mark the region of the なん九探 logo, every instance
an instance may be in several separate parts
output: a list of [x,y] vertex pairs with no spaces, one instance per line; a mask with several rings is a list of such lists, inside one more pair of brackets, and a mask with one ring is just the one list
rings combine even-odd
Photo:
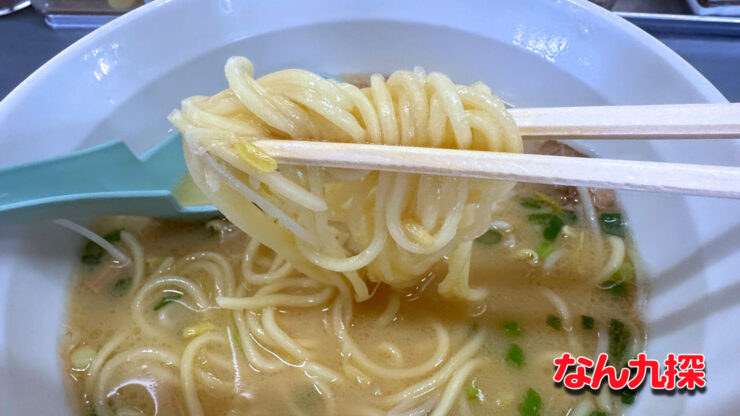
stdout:
[[566,352],[553,360],[555,368],[553,379],[556,383],[561,383],[568,390],[580,390],[586,387],[596,391],[604,384],[608,385],[611,390],[636,389],[647,381],[651,389],[668,391],[679,390],[693,390],[706,387],[705,372],[705,358],[703,354],[681,354],[669,353],[662,363],[655,359],[648,359],[645,353],[639,353],[636,358],[630,360],[623,366],[616,366],[609,363],[608,354],[598,354],[595,361],[583,356],[575,357]]

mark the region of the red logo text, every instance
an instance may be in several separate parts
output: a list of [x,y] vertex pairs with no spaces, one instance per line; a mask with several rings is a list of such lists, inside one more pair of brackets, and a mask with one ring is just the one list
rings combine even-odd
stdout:
[[554,381],[563,384],[567,389],[578,390],[588,387],[597,391],[604,382],[613,390],[630,389],[635,389],[648,380],[651,388],[658,390],[673,390],[680,389],[691,390],[706,387],[705,372],[705,359],[703,354],[679,354],[669,353],[662,364],[656,359],[647,359],[646,354],[642,353],[638,354],[636,358],[628,361],[626,366],[619,369],[609,364],[607,354],[600,354],[595,361],[586,357],[574,357],[567,352],[553,360],[555,366]]

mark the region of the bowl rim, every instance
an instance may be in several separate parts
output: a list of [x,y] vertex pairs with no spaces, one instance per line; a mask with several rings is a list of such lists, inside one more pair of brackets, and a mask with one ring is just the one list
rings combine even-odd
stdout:
[[[35,82],[43,77],[76,53],[86,50],[99,38],[107,35],[132,21],[149,14],[165,13],[168,7],[185,7],[200,0],[156,0],[137,8],[117,18],[84,36],[63,50],[40,66],[12,90],[0,103],[0,120],[7,109],[13,107],[26,91],[33,88]],[[694,85],[707,101],[714,102],[724,102],[728,101],[720,91],[705,77],[695,68],[669,47],[637,26],[618,15],[587,0],[566,0],[567,3],[580,8],[586,12],[621,29],[622,33],[635,39],[680,72],[690,84]],[[356,0],[357,4],[368,3],[368,0]]]

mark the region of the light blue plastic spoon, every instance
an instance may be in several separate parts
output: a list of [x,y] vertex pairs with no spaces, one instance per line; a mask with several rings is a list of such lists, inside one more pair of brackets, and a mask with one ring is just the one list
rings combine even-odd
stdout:
[[202,218],[217,215],[219,211],[211,205],[182,205],[176,198],[174,192],[187,173],[182,148],[181,135],[176,132],[138,158],[131,151],[123,142],[115,141],[53,159],[25,164],[0,170],[0,226],[36,220],[59,218],[91,217],[109,215],[135,215],[171,218]]

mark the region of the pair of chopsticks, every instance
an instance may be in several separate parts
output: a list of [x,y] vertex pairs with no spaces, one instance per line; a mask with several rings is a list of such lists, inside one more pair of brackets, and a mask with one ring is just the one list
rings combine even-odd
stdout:
[[[362,144],[258,139],[252,143],[281,163],[301,165],[387,171],[577,186],[657,192],[728,198],[740,198],[740,167],[557,156]],[[509,110],[517,123],[524,139],[616,139],[620,140],[689,139],[740,139],[740,103],[728,104],[706,104],[582,107],[513,109]]]

